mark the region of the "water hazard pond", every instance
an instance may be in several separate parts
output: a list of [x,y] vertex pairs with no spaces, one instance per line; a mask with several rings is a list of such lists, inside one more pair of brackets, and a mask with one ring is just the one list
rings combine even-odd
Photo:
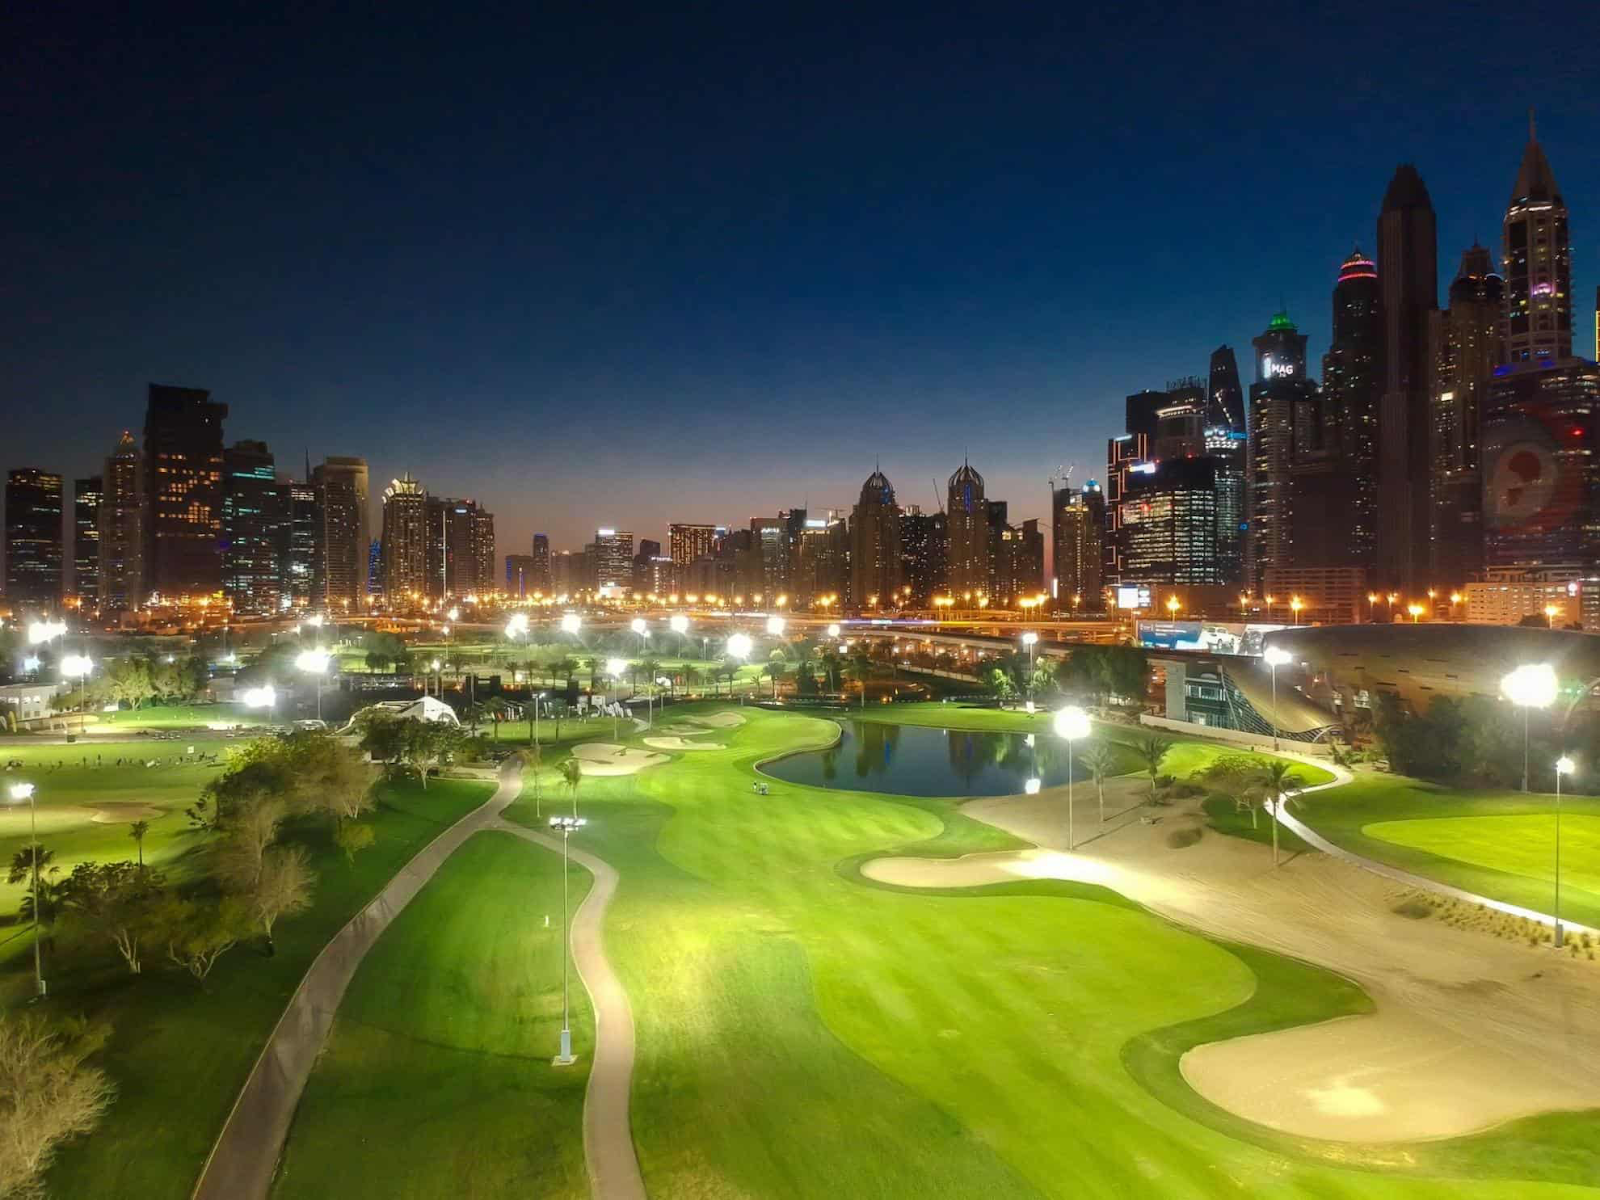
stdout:
[[[829,749],[796,753],[760,768],[774,779],[815,787],[929,797],[979,797],[1019,794],[1029,790],[1029,779],[1038,779],[1044,789],[1067,783],[1067,747],[1049,735],[1038,736],[1032,746],[1024,734],[978,732],[886,724],[848,719],[839,722],[843,730],[840,742]],[[1088,777],[1080,763],[1073,763],[1075,780]]]

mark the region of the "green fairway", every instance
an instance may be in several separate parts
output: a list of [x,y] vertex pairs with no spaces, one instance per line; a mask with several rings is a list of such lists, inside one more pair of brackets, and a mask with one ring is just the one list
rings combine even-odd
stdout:
[[[1556,821],[1554,813],[1522,815],[1471,816],[1377,822],[1362,828],[1367,836],[1476,866],[1511,873],[1554,884]],[[1600,899],[1600,816],[1567,814],[1561,822],[1562,887]]]
[[[587,995],[575,972],[571,977],[575,1066],[552,1067],[561,1021],[561,856],[508,834],[484,831],[467,840],[385,932],[352,979],[328,1042],[302,1097],[273,1192],[276,1198],[315,1197],[587,1197],[580,1119],[594,1035]],[[574,910],[589,886],[589,875],[573,865],[571,901]]]
[[101,733],[109,731],[133,731],[141,729],[161,729],[204,728],[214,725],[229,727],[240,724],[251,725],[265,723],[265,711],[248,709],[239,703],[147,705],[138,709],[96,714],[91,728]]
[[[93,1135],[69,1144],[46,1179],[52,1197],[187,1196],[234,1100],[270,1032],[313,958],[339,929],[376,894],[420,848],[490,795],[488,784],[440,780],[423,791],[413,782],[380,785],[378,810],[370,818],[377,840],[350,863],[333,847],[328,824],[318,820],[295,821],[284,836],[307,847],[318,875],[312,909],[277,926],[275,956],[264,957],[255,941],[238,946],[221,959],[202,990],[153,951],[145,974],[131,977],[106,946],[51,964],[51,1008],[61,1014],[105,1017],[114,1024],[114,1038],[98,1060],[118,1087],[118,1097]],[[32,962],[8,964],[2,983],[12,1002],[26,994]]]
[[[966,818],[949,802],[811,789],[771,780],[769,796],[751,795],[756,762],[833,738],[826,720],[744,709],[745,725],[716,734],[729,748],[688,755],[630,777],[584,779],[577,802],[590,823],[579,838],[618,868],[622,880],[607,922],[607,947],[633,1000],[640,1044],[631,1122],[649,1192],[667,1200],[720,1196],[911,1197],[1097,1196],[1352,1198],[1593,1196],[1574,1184],[1600,1178],[1595,1114],[1557,1114],[1471,1138],[1390,1147],[1304,1143],[1230,1117],[1194,1095],[1178,1075],[1177,1058],[1191,1044],[1364,1011],[1368,1000],[1350,983],[1300,963],[1215,942],[1164,922],[1100,887],[1046,880],[929,893],[869,884],[855,872],[859,861],[886,851],[949,855],[1019,846],[1009,835]],[[520,800],[510,815],[533,823],[532,804]]]

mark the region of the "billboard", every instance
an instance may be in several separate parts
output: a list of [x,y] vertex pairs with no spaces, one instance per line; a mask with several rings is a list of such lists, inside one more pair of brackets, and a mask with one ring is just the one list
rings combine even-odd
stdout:
[[1191,620],[1165,621],[1141,621],[1137,623],[1138,645],[1152,649],[1196,651],[1239,656],[1260,657],[1263,651],[1263,640],[1266,633],[1288,628],[1280,624],[1223,622]]
[[1152,607],[1151,591],[1150,587],[1129,586],[1123,585],[1116,588],[1117,593],[1116,604],[1119,609],[1133,609],[1148,608]]

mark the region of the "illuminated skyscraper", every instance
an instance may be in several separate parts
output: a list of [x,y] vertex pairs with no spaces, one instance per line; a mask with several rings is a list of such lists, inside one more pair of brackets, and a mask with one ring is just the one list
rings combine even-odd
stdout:
[[594,543],[595,553],[593,568],[595,586],[600,589],[609,588],[630,589],[632,584],[634,545],[634,536],[631,531],[603,528],[597,529]]
[[990,583],[989,510],[984,494],[984,482],[981,475],[964,462],[962,467],[950,476],[947,487],[948,548],[947,588],[959,601],[970,593],[974,597],[987,592]]
[[1249,437],[1246,464],[1246,499],[1245,582],[1252,590],[1260,587],[1266,571],[1291,564],[1291,475],[1298,451],[1321,445],[1323,434],[1318,388],[1306,375],[1306,335],[1300,334],[1286,312],[1273,316],[1267,330],[1253,340],[1257,377],[1250,390]]
[[1150,472],[1134,472],[1127,495],[1121,500],[1122,585],[1218,584],[1222,581],[1217,549],[1216,460],[1202,456],[1166,459]]
[[903,510],[900,519],[903,586],[910,586],[913,606],[928,607],[933,597],[944,594],[946,589],[948,558],[948,520],[944,512],[922,513],[916,505],[910,505]]
[[99,604],[104,611],[133,608],[142,603],[143,521],[145,504],[143,494],[143,462],[133,435],[125,431],[113,453],[105,461],[102,477],[104,489],[99,511]]
[[548,535],[541,533],[534,533],[532,540],[531,552],[532,562],[532,573],[530,579],[530,584],[533,590],[546,594],[551,593],[553,585],[550,549]]
[[274,456],[262,441],[241,441],[225,450],[222,485],[223,590],[237,615],[269,615],[279,611],[286,495],[276,480]]
[[427,496],[422,484],[408,474],[392,481],[384,494],[382,545],[384,592],[390,606],[403,606],[426,594],[427,574]]
[[1506,360],[1511,363],[1552,361],[1572,356],[1572,297],[1568,213],[1551,168],[1539,144],[1530,111],[1529,136],[1503,223],[1503,258],[1505,289],[1504,333]]
[[1322,388],[1329,421],[1337,430],[1340,469],[1347,492],[1349,563],[1370,570],[1374,563],[1378,509],[1377,431],[1381,381],[1382,328],[1377,267],[1357,246],[1341,265],[1332,298],[1332,338],[1328,352],[1324,355]]
[[63,595],[63,479],[58,473],[29,468],[10,470],[5,490],[6,595],[13,605],[28,605],[53,611],[60,606]]
[[1099,612],[1103,607],[1103,541],[1105,533],[1105,499],[1100,485],[1092,478],[1080,489],[1060,488],[1053,491],[1052,535],[1054,609],[1059,612]]
[[873,607],[890,608],[901,585],[901,515],[892,485],[880,470],[875,469],[864,483],[850,520],[850,582],[849,605],[860,612]]
[[680,566],[687,566],[698,559],[711,556],[717,528],[710,524],[673,523],[669,525],[668,550],[673,562]]
[[150,384],[144,430],[144,478],[146,506],[144,572],[144,589],[170,599],[217,594],[222,587],[222,525],[223,421],[229,411],[226,405],[211,401],[209,390]]
[[1235,354],[1231,347],[1224,345],[1213,352],[1210,359],[1207,398],[1206,423],[1208,428],[1225,428],[1241,433],[1245,431],[1244,394],[1241,383]]
[[101,475],[74,480],[74,515],[73,530],[74,580],[73,589],[84,608],[97,607],[99,595],[98,581],[99,565],[99,511],[104,489]]
[[1377,569],[1379,582],[1412,591],[1426,585],[1430,561],[1430,383],[1432,372],[1430,327],[1437,300],[1436,222],[1427,189],[1413,165],[1399,166],[1386,192],[1378,223],[1378,268],[1383,332],[1384,387],[1379,412],[1378,449],[1379,468]]
[[1441,585],[1460,585],[1482,568],[1482,525],[1479,426],[1487,386],[1494,367],[1503,361],[1503,288],[1486,248],[1475,245],[1464,253],[1459,271],[1449,290],[1449,309],[1434,314],[1434,379],[1432,387],[1431,578]]
[[368,468],[364,459],[350,456],[329,456],[313,471],[312,480],[321,491],[324,525],[323,538],[325,561],[323,593],[327,602],[343,610],[356,611],[367,592],[367,548],[370,542],[369,481]]

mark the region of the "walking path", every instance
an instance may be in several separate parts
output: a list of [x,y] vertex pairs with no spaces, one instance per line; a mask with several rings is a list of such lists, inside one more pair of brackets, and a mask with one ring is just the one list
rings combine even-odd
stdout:
[[[360,962],[389,925],[455,850],[476,832],[502,828],[559,851],[560,843],[503,821],[501,814],[520,794],[522,767],[514,758],[501,767],[499,786],[489,800],[441,833],[400,870],[380,894],[336,935],[316,958],[291,999],[245,1083],[192,1192],[194,1200],[266,1200],[275,1168],[306,1081],[325,1043],[342,998]],[[585,1108],[585,1144],[593,1194],[600,1200],[631,1200],[645,1196],[628,1123],[628,1098],[634,1052],[633,1025],[625,994],[602,954],[600,928],[606,906],[617,884],[616,871],[592,855],[576,850],[572,856],[595,875],[595,883],[575,918],[572,936],[577,965],[595,1003],[597,1052]]]
[[[595,1051],[585,1098],[583,1130],[584,1149],[592,1196],[597,1200],[644,1200],[646,1194],[631,1134],[629,1103],[636,1037],[627,993],[604,955],[603,918],[619,881],[615,869],[591,853],[572,847],[570,856],[593,875],[593,885],[571,920],[571,955],[591,1000],[595,1019]],[[560,854],[561,840],[497,818],[491,827],[509,832]]]

